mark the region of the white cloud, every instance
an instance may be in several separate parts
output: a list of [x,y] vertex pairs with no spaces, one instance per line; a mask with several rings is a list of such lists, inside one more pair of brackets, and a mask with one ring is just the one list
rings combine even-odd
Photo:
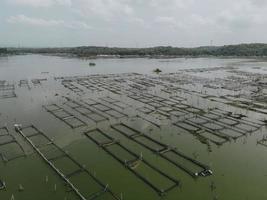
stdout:
[[72,0],[7,0],[8,2],[9,3],[13,5],[20,5],[36,7],[48,7],[54,5],[71,6],[72,4]]
[[156,17],[155,21],[156,23],[160,23],[174,25],[176,24],[176,20],[172,17],[164,16],[158,16],[160,17]]
[[77,10],[82,16],[86,17],[90,17],[93,16],[100,17],[106,20],[110,20],[110,19],[115,17],[130,16],[134,13],[134,9],[131,5],[131,0],[76,0],[75,4],[73,4],[73,8]]
[[[46,26],[63,27],[71,29],[90,29],[89,24],[96,28],[92,31],[94,35],[94,41],[100,41],[107,40],[112,41],[117,40],[118,45],[123,38],[126,42],[140,39],[140,43],[147,43],[150,45],[164,44],[167,40],[167,43],[175,45],[189,45],[202,44],[213,39],[215,44],[235,43],[241,41],[262,41],[267,42],[267,37],[263,34],[267,32],[267,0],[225,0],[221,1],[217,0],[118,0],[2,0],[2,1],[11,3],[8,12],[13,16],[8,19],[9,23],[17,23],[26,24],[34,26]],[[39,14],[40,18],[28,17],[32,13],[38,12],[39,7],[48,7],[53,5],[53,9],[45,9]],[[23,15],[17,15],[17,8],[13,5],[21,5],[28,6]],[[49,18],[54,19],[59,17],[64,20],[48,20]],[[74,19],[78,21],[68,21],[65,19]],[[62,9],[61,5],[69,7]],[[112,30],[109,32],[99,30]],[[58,8],[61,12],[56,12]]]
[[37,18],[31,18],[24,15],[18,15],[16,16],[12,16],[7,19],[8,24],[9,23],[16,24],[25,24],[37,26],[56,26],[61,25],[65,22],[61,20],[48,20]]
[[11,24],[21,24],[34,26],[47,27],[62,27],[74,29],[92,29],[92,27],[87,24],[87,23],[79,21],[73,21],[67,22],[63,20],[50,20],[39,18],[34,18],[28,17],[24,15],[15,15],[17,16],[12,16],[7,19],[7,22]]
[[64,22],[64,26],[68,28],[75,29],[94,29],[86,23],[85,22],[77,21],[72,21],[70,22]]

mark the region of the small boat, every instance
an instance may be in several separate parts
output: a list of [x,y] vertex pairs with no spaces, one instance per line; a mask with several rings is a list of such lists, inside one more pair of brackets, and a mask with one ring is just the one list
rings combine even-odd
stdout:
[[163,71],[158,68],[157,68],[153,70],[153,72],[158,74],[162,72]]
[[91,62],[90,61],[89,66],[96,66],[96,63]]

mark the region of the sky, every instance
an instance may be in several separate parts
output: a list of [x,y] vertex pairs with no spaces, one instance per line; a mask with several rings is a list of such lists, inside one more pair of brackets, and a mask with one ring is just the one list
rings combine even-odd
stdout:
[[267,43],[267,0],[150,0],[0,0],[0,46],[21,47],[62,47],[81,46],[136,47],[167,46],[190,47],[214,45],[222,45],[244,43]]

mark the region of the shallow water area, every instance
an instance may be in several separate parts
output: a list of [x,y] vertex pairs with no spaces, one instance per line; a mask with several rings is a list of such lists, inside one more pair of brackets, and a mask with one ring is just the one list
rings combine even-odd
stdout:
[[[142,199],[150,200],[161,199],[171,200],[178,199],[229,199],[238,200],[267,198],[265,187],[267,183],[267,132],[266,128],[267,122],[267,66],[265,62],[247,59],[199,58],[155,59],[98,59],[90,61],[97,64],[89,67],[89,60],[38,55],[25,55],[0,58],[0,199],[32,200],[37,199],[75,199],[127,199],[131,200]],[[154,68],[159,68],[164,72],[157,74],[153,73]],[[14,124],[21,124],[21,128],[15,130]]]

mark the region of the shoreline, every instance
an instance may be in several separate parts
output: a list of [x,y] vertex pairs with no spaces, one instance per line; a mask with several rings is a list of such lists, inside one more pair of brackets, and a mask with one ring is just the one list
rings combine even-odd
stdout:
[[70,58],[74,58],[87,60],[108,59],[157,59],[159,60],[164,59],[168,60],[181,58],[188,59],[206,58],[227,59],[255,59],[265,61],[267,61],[267,56],[222,56],[224,55],[217,56],[213,55],[209,55],[189,56],[191,55],[183,56],[162,55],[148,55],[144,56],[134,55],[125,56],[119,55],[98,55],[94,56],[90,55],[86,56],[81,56],[76,54],[62,53],[27,53],[23,52],[25,53],[14,53],[0,54],[0,57],[18,56],[29,55],[35,55],[52,56]]

